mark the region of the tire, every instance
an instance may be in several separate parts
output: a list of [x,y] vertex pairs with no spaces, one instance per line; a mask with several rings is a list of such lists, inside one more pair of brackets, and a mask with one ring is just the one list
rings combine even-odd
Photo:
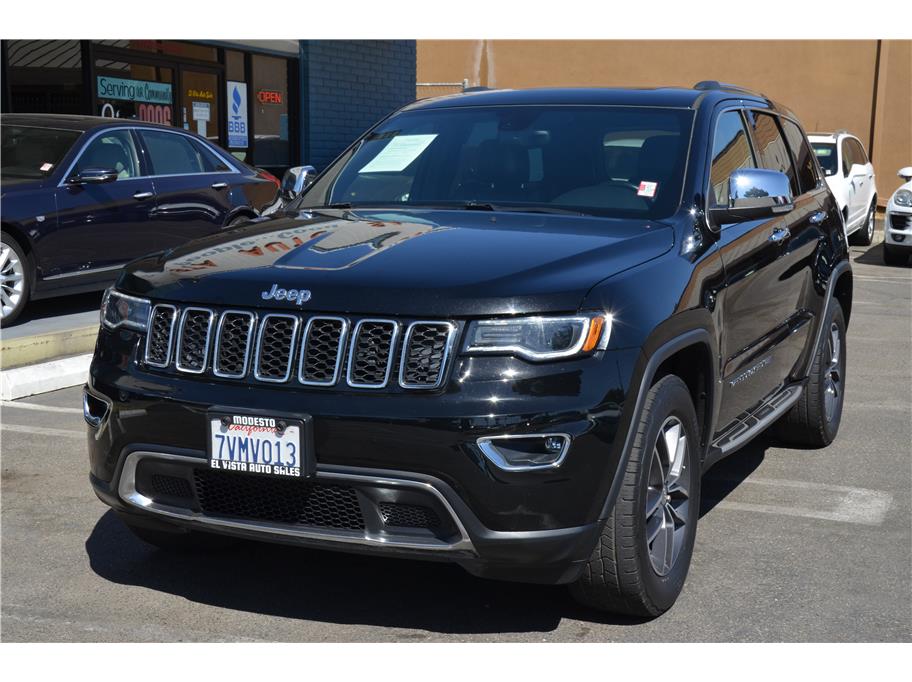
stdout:
[[868,246],[873,243],[875,230],[876,218],[876,204],[872,203],[869,209],[865,224],[862,227],[852,234],[852,242],[857,245]]
[[26,306],[30,297],[31,281],[31,267],[29,259],[18,242],[10,236],[4,233],[0,239],[2,243],[0,250],[0,326],[5,327],[15,322]]
[[825,320],[821,342],[815,353],[810,374],[805,388],[797,403],[776,423],[776,434],[783,443],[812,448],[826,447],[836,438],[840,424],[844,401],[846,370],[846,327],[841,305],[833,298],[828,316]]
[[[595,609],[644,617],[656,617],[671,607],[682,590],[692,556],[700,504],[700,466],[699,429],[689,390],[680,378],[669,374],[654,384],[647,394],[639,422],[630,426],[637,429],[617,500],[582,574],[570,587],[571,593],[581,604]],[[663,444],[675,440],[679,443],[675,458],[669,458]],[[683,439],[684,449],[674,435],[676,426]],[[671,539],[671,553],[662,553],[662,547],[668,547]],[[651,541],[646,533],[656,533]]]
[[909,256],[909,252],[906,250],[896,249],[885,242],[883,246],[883,260],[886,265],[895,266],[903,266],[907,264]]
[[196,531],[188,531],[176,529],[174,531],[162,530],[145,526],[121,516],[125,524],[134,535],[144,542],[164,551],[179,553],[191,553],[222,550],[230,547],[238,542],[235,538]]

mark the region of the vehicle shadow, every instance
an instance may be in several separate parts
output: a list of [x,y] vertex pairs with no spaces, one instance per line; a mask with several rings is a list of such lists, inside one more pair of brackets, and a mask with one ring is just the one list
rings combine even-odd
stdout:
[[15,323],[7,329],[14,329],[30,322],[44,320],[60,316],[88,312],[96,312],[99,308],[103,295],[103,291],[92,292],[31,301],[27,305]]
[[[503,582],[480,579],[451,564],[340,553],[244,541],[226,551],[194,554],[178,554],[160,551],[134,537],[112,510],[101,516],[85,544],[91,568],[99,576],[114,583],[142,587],[179,596],[196,603],[287,618],[343,624],[358,624],[421,630],[444,634],[551,632],[566,618],[594,623],[636,626],[649,620],[593,612],[576,605],[564,587]],[[701,517],[708,513],[760,465],[769,443],[763,439],[714,467],[704,480]]]

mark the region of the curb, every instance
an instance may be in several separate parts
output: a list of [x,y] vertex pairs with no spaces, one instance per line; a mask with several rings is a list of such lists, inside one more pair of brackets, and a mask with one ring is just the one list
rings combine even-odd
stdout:
[[84,354],[17,368],[0,371],[0,399],[8,401],[36,394],[79,385],[86,382],[92,357],[91,353]]
[[96,324],[74,329],[2,340],[0,347],[0,358],[2,358],[2,369],[7,370],[74,355],[92,352],[99,328]]

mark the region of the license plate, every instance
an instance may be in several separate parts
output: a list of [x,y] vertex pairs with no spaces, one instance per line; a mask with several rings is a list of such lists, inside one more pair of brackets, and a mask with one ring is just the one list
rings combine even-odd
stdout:
[[254,415],[227,414],[209,417],[210,468],[214,469],[292,478],[306,475],[305,454],[302,450],[302,424],[282,418]]

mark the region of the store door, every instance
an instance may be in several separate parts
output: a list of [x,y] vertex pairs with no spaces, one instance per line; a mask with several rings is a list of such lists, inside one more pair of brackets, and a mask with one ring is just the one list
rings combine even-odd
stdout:
[[221,92],[219,73],[215,70],[181,67],[180,75],[181,89],[180,113],[182,118],[174,124],[208,139],[218,145],[221,139],[220,130],[221,119],[219,103],[219,96]]

